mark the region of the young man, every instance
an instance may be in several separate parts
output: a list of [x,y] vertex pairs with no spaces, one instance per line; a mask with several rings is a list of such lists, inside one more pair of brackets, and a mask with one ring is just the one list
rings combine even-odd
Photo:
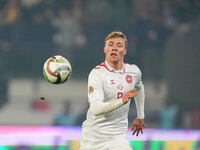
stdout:
[[143,133],[143,127],[145,127],[144,120],[144,103],[145,99],[144,88],[141,79],[141,71],[136,65],[124,63],[124,57],[127,53],[127,39],[125,35],[121,32],[112,32],[106,37],[104,50],[105,56],[105,62],[95,67],[90,73],[88,81],[88,95],[90,107],[87,113],[87,118],[84,122],[82,126],[82,137],[80,145],[80,150],[132,150],[129,141],[127,134],[128,124],[128,115],[130,100],[134,97],[136,105],[137,111],[137,117],[134,121],[132,127],[133,134],[138,135],[140,132]]

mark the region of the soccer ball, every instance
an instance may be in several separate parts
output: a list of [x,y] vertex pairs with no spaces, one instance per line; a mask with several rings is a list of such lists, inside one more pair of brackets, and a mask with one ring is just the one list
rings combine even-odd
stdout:
[[72,70],[70,63],[67,59],[62,56],[58,55],[51,57],[49,59],[48,58],[44,64],[43,68],[43,72],[45,79],[49,81],[51,83],[56,84],[60,84],[66,82],[69,78],[71,76]]

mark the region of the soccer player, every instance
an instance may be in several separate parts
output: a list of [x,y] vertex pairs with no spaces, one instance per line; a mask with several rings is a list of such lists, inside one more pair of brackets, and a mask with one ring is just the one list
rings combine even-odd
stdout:
[[87,113],[87,117],[82,126],[82,136],[80,146],[80,150],[132,150],[129,141],[127,134],[128,126],[128,116],[130,101],[134,96],[137,112],[137,117],[134,121],[132,127],[133,134],[139,135],[140,132],[143,133],[143,128],[145,127],[144,120],[144,105],[145,99],[144,88],[141,79],[141,71],[136,65],[132,64],[128,64],[124,62],[124,57],[127,53],[127,39],[125,35],[121,32],[111,32],[105,39],[104,54],[105,52],[105,62],[97,66],[90,72],[88,82],[88,94],[89,102],[90,106]]

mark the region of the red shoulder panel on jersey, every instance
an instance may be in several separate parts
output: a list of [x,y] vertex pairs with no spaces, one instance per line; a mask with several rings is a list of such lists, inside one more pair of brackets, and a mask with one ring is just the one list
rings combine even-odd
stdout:
[[102,63],[100,64],[93,69],[99,69],[105,65]]

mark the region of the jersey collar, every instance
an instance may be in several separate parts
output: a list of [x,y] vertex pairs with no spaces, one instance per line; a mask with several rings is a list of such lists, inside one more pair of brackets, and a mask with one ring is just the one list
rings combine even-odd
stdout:
[[110,72],[116,72],[117,74],[117,72],[121,73],[125,73],[125,63],[123,63],[123,66],[121,70],[116,70],[110,66],[107,62],[106,60],[104,63],[103,63],[105,68]]

